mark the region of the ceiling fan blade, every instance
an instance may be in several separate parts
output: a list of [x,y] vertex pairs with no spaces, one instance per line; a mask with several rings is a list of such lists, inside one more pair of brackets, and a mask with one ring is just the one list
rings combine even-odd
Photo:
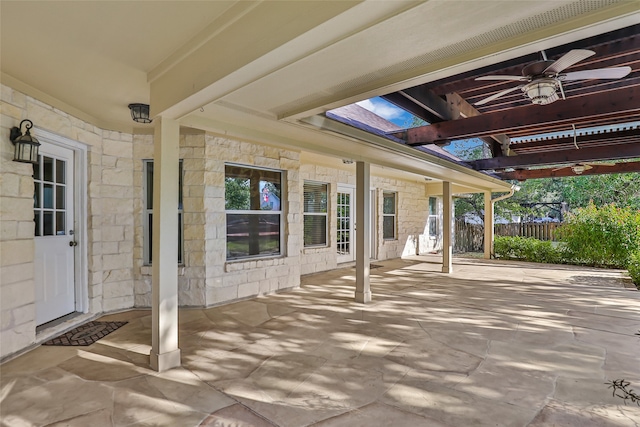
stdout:
[[527,81],[530,79],[527,77],[522,76],[502,75],[490,75],[488,76],[482,76],[475,79],[477,81]]
[[516,90],[520,89],[523,86],[519,85],[521,86],[516,86],[502,91],[483,99],[473,104],[476,105],[483,105],[500,97]]
[[595,52],[590,50],[580,49],[575,49],[568,52],[545,69],[542,74],[556,74],[573,65],[595,54]]
[[618,79],[627,76],[631,71],[631,67],[627,66],[622,67],[617,67],[596,69],[572,72],[570,72],[560,76],[560,80],[564,81],[568,81],[592,79]]

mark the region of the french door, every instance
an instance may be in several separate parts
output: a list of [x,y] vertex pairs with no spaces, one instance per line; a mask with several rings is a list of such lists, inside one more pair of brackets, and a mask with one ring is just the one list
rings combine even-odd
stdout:
[[337,211],[337,262],[340,263],[353,261],[355,257],[354,207],[355,205],[354,188],[341,185],[338,184],[336,209]]

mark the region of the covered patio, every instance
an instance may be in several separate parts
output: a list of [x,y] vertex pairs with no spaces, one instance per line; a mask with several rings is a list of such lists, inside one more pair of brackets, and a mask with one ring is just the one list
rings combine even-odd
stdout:
[[99,320],[125,320],[129,323],[88,347],[62,347],[42,346],[2,365],[2,425],[126,426],[131,425],[206,426],[420,426],[639,426],[640,407],[613,396],[605,382],[624,378],[637,388],[640,384],[640,292],[626,287],[622,272],[577,267],[456,258],[454,273],[442,274],[440,257],[418,256],[380,262],[371,266],[372,303],[365,305],[354,302],[355,269],[350,267],[304,276],[300,289],[206,309],[180,309],[179,336],[183,366],[159,374],[148,367],[151,338],[151,311],[134,310],[108,315]]

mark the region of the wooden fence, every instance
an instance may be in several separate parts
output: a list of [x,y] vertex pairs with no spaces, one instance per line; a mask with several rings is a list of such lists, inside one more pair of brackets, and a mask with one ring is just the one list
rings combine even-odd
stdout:
[[560,225],[560,223],[514,223],[510,224],[496,224],[494,229],[496,236],[512,236],[531,237],[540,240],[545,240],[555,241],[555,231]]
[[[494,227],[494,232],[496,236],[515,236],[530,237],[542,240],[547,240],[556,241],[555,230],[562,224],[556,223],[514,223],[512,224],[496,224]],[[462,221],[456,221],[454,232],[454,252],[479,252],[483,251],[484,239],[484,229],[483,225],[469,224]]]
[[470,224],[463,222],[465,221],[455,220],[454,237],[454,244],[453,250],[456,252],[483,252],[484,236],[484,228],[482,225]]

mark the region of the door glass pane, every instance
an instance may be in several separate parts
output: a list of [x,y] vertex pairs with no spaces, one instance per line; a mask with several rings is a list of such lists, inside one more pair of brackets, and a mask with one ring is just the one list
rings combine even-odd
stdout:
[[34,220],[35,226],[34,235],[37,236],[41,236],[40,217],[40,213],[39,211],[35,211],[34,214]]
[[64,235],[66,234],[65,229],[65,212],[56,212],[56,235]]
[[41,208],[41,204],[40,187],[40,183],[35,181],[34,186],[34,208]]
[[346,255],[351,253],[350,248],[350,195],[347,193],[338,193],[337,214],[337,252],[341,255]]
[[49,157],[44,156],[42,157],[43,163],[43,169],[44,171],[43,176],[43,180],[46,181],[53,182],[53,176],[54,176],[53,172],[54,166],[53,159]]
[[65,172],[65,162],[61,160],[56,160],[56,183],[60,183],[64,184],[65,182],[66,177]]
[[63,186],[58,185],[57,187],[56,185],[56,209],[65,209],[65,187]]
[[43,228],[44,230],[43,235],[46,236],[50,236],[54,234],[54,221],[53,212],[44,212],[43,215]]
[[53,209],[54,205],[54,201],[53,186],[52,184],[44,184],[43,195],[43,202],[44,208]]

